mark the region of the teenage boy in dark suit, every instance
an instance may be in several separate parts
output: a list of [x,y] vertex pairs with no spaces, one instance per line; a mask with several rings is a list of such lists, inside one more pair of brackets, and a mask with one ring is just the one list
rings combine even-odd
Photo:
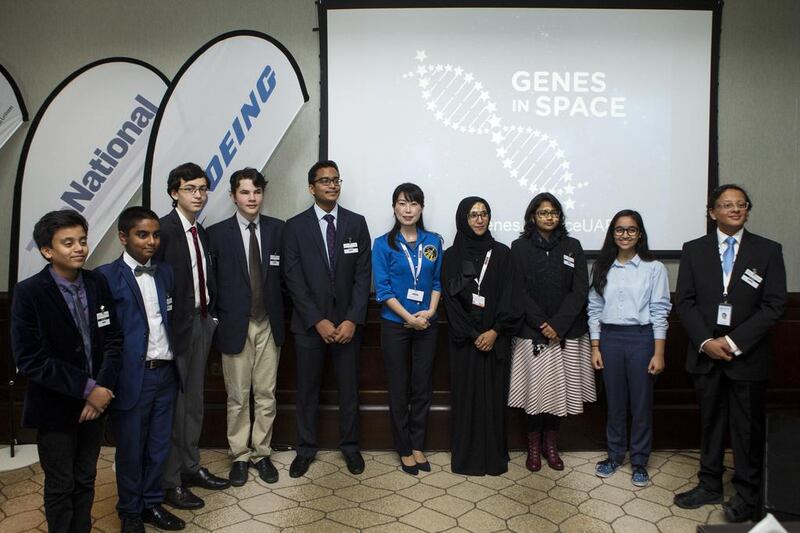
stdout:
[[204,501],[189,490],[192,485],[212,490],[220,490],[229,487],[228,480],[215,476],[200,465],[199,441],[203,423],[205,374],[207,359],[216,324],[213,313],[215,294],[213,268],[206,231],[196,218],[207,202],[210,180],[199,166],[193,163],[185,163],[172,170],[168,176],[167,191],[173,202],[173,210],[161,219],[161,242],[154,258],[170,265],[174,276],[173,309],[170,323],[173,353],[182,381],[182,388],[178,393],[175,406],[171,449],[164,473],[165,503],[180,509],[196,509],[204,506]]
[[14,290],[10,322],[12,349],[19,373],[28,379],[22,422],[24,427],[38,428],[37,445],[40,462],[45,475],[44,494],[45,514],[50,532],[90,532],[96,467],[105,427],[104,413],[116,390],[122,344],[120,329],[113,312],[113,299],[105,280],[100,274],[82,268],[90,250],[87,241],[88,225],[84,217],[71,209],[47,213],[34,225],[33,238],[41,253],[50,264],[37,274],[18,283]]
[[124,340],[121,369],[115,399],[111,405],[111,421],[116,443],[116,473],[119,498],[117,508],[122,524],[122,533],[141,533],[145,531],[143,521],[162,529],[179,530],[186,526],[183,521],[162,507],[164,496],[162,481],[164,467],[169,451],[175,397],[179,385],[169,334],[169,316],[172,305],[173,275],[169,265],[152,260],[160,242],[160,225],[157,215],[149,209],[135,206],[123,210],[118,219],[118,236],[124,247],[123,255],[114,262],[97,268],[107,280],[115,302],[115,313],[122,328]]
[[[221,353],[227,400],[227,434],[232,462],[229,478],[232,485],[240,486],[247,482],[249,465],[254,465],[264,483],[278,482],[278,472],[270,460],[272,431],[276,412],[276,380],[281,346],[285,338],[280,266],[284,222],[260,213],[267,183],[263,175],[252,167],[234,172],[230,179],[230,194],[237,211],[233,216],[212,226],[208,230],[215,267],[218,297],[216,307],[219,322],[214,341]],[[252,424],[250,404],[251,390],[255,409]]]

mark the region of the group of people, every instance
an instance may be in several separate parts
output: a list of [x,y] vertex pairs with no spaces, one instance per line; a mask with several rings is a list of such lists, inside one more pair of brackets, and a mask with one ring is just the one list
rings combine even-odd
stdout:
[[[438,308],[443,302],[448,322],[452,394],[452,472],[470,475],[499,475],[507,471],[506,406],[524,409],[528,470],[565,468],[557,448],[560,420],[596,400],[595,371],[601,369],[607,403],[607,458],[595,466],[598,477],[613,476],[629,453],[633,485],[647,486],[652,437],[653,386],[663,368],[670,298],[667,269],[652,256],[642,216],[628,209],[613,216],[591,275],[580,242],[568,235],[561,203],[550,192],[535,195],[524,214],[524,230],[510,248],[491,237],[491,207],[483,197],[464,197],[455,213],[457,236],[446,251],[440,236],[424,227],[425,193],[414,183],[402,183],[393,192],[394,226],[372,244],[365,218],[338,205],[342,181],[335,161],[319,161],[308,171],[308,190],[315,204],[286,222],[261,214],[267,181],[261,173],[248,167],[231,174],[230,195],[236,213],[206,230],[197,222],[212,184],[203,169],[189,162],[171,171],[166,188],[175,208],[162,219],[145,207],[128,207],[118,218],[122,257],[93,271],[83,268],[88,252],[86,219],[70,209],[45,214],[34,229],[34,241],[49,265],[14,288],[11,322],[12,347],[20,374],[29,378],[22,424],[38,429],[38,450],[45,477],[45,511],[50,531],[89,531],[97,461],[108,411],[116,446],[117,508],[124,531],[143,532],[145,522],[170,531],[184,528],[183,520],[165,508],[196,509],[205,504],[190,488],[218,490],[247,483],[251,467],[266,484],[280,477],[270,459],[277,371],[285,333],[283,291],[292,301],[291,331],[297,348],[296,455],[289,468],[290,477],[304,476],[316,456],[320,385],[325,359],[332,359],[338,390],[339,445],[349,472],[358,476],[365,468],[359,445],[358,367],[371,284],[381,308],[380,338],[388,381],[390,424],[402,471],[412,475],[432,469],[424,453],[438,343]],[[675,504],[688,509],[722,501],[723,444],[729,426],[734,450],[736,494],[723,506],[729,521],[744,521],[756,515],[763,452],[766,382],[769,365],[768,328],[780,318],[787,295],[781,245],[743,230],[753,203],[740,186],[724,185],[711,192],[707,211],[717,230],[684,246],[677,283],[676,310],[689,336],[687,370],[692,374],[700,405],[703,438],[698,486],[675,497]],[[227,398],[227,435],[232,463],[227,480],[202,468],[199,454],[206,361],[212,344],[220,351]]]

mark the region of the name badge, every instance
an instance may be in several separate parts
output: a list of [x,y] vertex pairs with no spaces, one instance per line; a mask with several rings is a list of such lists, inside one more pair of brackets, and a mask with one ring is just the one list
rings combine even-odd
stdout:
[[717,321],[717,325],[724,326],[731,326],[732,305],[724,303],[721,304],[719,304],[718,311]]
[[418,302],[422,302],[424,298],[424,291],[415,289],[409,288],[407,294],[407,299]]
[[166,303],[167,311],[172,311],[173,307],[173,298],[169,296],[166,299]]
[[569,267],[575,269],[574,258],[570,256],[565,254],[564,256],[563,254],[563,261],[565,265]]
[[472,293],[472,304],[480,308],[484,308],[485,306],[485,297],[481,295],[474,293]]
[[269,257],[269,265],[272,266],[279,266],[280,264],[280,255],[272,255],[272,253]]
[[358,253],[359,249],[358,248],[358,243],[354,242],[347,242],[343,244],[343,248],[344,254],[349,254]]
[[745,282],[752,287],[756,289],[759,287],[759,282],[745,275],[743,275],[741,279]]
[[744,273],[743,275],[746,275],[751,278],[755,281],[760,284],[763,280],[761,276],[756,273],[756,271],[751,269],[747,269]]
[[109,318],[110,315],[108,310],[98,312],[96,316],[98,321]]

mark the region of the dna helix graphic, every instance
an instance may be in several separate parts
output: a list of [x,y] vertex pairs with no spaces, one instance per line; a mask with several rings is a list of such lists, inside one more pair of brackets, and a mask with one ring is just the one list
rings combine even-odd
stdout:
[[589,182],[576,180],[570,169],[571,164],[555,138],[531,126],[513,125],[502,125],[503,119],[497,113],[497,105],[482,82],[459,65],[425,62],[428,58],[426,50],[417,50],[415,60],[419,63],[415,70],[402,74],[402,79],[417,80],[417,86],[425,106],[437,123],[463,134],[488,136],[494,146],[496,157],[502,166],[503,171],[523,189],[532,194],[546,191],[555,194],[560,200],[565,209],[575,208],[574,194],[577,190],[585,188]]

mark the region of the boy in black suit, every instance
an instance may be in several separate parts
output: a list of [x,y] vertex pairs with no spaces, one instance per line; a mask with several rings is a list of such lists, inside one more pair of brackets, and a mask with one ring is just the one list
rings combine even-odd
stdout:
[[90,532],[96,467],[105,427],[105,411],[114,394],[119,369],[122,338],[113,310],[113,299],[104,278],[99,274],[83,269],[89,250],[87,239],[88,225],[84,217],[71,209],[47,213],[35,224],[33,236],[40,252],[50,264],[37,274],[17,284],[14,290],[11,314],[12,349],[19,372],[28,379],[23,415],[23,427],[38,428],[37,444],[40,461],[45,475],[44,501],[48,530],[52,532]]
[[[218,297],[216,307],[219,324],[214,338],[221,355],[227,398],[227,436],[233,461],[229,477],[232,486],[241,486],[247,481],[249,464],[255,466],[262,480],[268,483],[278,482],[278,471],[270,461],[272,431],[276,412],[275,388],[281,346],[285,338],[280,268],[284,221],[260,214],[267,182],[261,173],[251,167],[233,173],[230,179],[230,193],[237,210],[233,216],[216,224],[208,229],[216,276]],[[251,387],[255,409],[252,426],[250,403]]]
[[707,206],[709,217],[716,222],[716,230],[701,238],[685,243],[682,251],[676,290],[676,309],[689,338],[686,368],[693,378],[701,415],[701,451],[699,483],[694,489],[674,496],[676,506],[692,509],[722,501],[722,484],[724,444],[726,433],[730,430],[735,466],[733,481],[736,493],[723,507],[726,519],[734,523],[756,518],[764,451],[766,395],[770,356],[767,332],[782,316],[787,297],[786,276],[781,245],[743,229],[753,205],[744,188],[731,184],[720,186],[711,193]]

